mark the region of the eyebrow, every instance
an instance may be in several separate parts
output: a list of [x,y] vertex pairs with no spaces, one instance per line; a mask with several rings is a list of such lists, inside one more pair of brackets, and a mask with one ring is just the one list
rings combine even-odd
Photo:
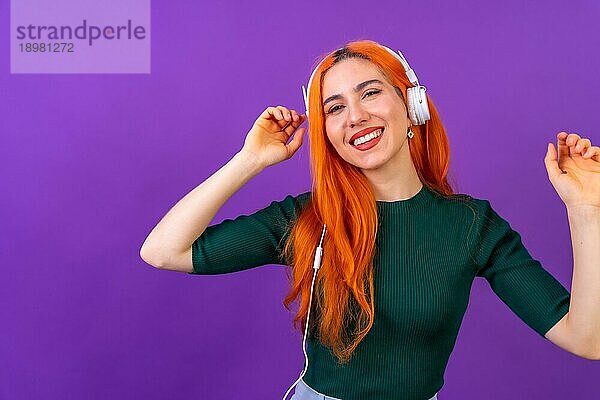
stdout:
[[[371,79],[358,84],[354,89],[354,92],[357,92],[363,89],[364,87],[369,85],[375,83],[382,85],[383,85],[383,82],[377,79]],[[329,97],[323,102],[323,106],[332,101],[343,98],[341,94],[336,94]]]

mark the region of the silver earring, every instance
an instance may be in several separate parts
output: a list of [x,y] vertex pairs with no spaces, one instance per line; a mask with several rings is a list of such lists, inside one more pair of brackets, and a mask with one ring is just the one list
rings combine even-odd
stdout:
[[413,138],[414,137],[414,133],[412,131],[410,127],[409,128],[409,129],[407,133],[407,135],[409,138]]

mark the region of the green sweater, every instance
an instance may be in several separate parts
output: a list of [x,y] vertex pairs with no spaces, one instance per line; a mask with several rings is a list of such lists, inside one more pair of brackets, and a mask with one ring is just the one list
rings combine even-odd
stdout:
[[[446,199],[425,186],[412,198],[393,202],[377,201],[380,225],[376,240],[376,251],[374,261],[375,297],[375,316],[374,325],[355,351],[348,364],[339,364],[329,349],[308,337],[309,367],[303,379],[312,388],[329,396],[344,399],[428,399],[442,388],[444,372],[468,304],[471,286],[475,277],[484,277],[498,297],[526,324],[542,336],[568,312],[570,293],[532,257],[522,243],[520,235],[492,209],[489,201],[468,197],[468,202]],[[289,195],[250,215],[242,215],[208,227],[192,246],[193,274],[209,275],[229,273],[268,264],[289,265],[281,254],[292,223],[312,193],[306,192],[296,196]],[[320,236],[320,230],[315,235],[316,244]]]

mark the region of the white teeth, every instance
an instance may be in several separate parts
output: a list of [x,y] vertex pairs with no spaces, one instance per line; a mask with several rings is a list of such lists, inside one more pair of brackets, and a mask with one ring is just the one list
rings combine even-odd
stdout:
[[381,128],[366,135],[354,140],[353,145],[356,146],[369,141],[381,135],[382,134],[383,128]]

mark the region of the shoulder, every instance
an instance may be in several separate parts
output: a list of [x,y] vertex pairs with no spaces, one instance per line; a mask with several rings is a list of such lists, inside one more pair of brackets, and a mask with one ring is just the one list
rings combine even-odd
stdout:
[[442,213],[450,217],[455,217],[466,213],[475,216],[480,214],[485,207],[485,203],[487,200],[477,198],[469,194],[463,193],[455,193],[448,195],[443,194],[431,189],[432,197],[431,206],[435,207]]
[[284,198],[280,200],[273,201],[271,204],[277,203],[278,204],[289,209],[296,209],[304,207],[309,201],[311,198],[312,194],[311,190],[306,192],[303,192],[295,195],[289,194]]
[[462,193],[457,193],[450,195],[444,195],[434,192],[434,198],[431,204],[437,209],[435,212],[440,219],[452,221],[467,221],[474,226],[477,226],[479,230],[483,229],[486,230],[500,227],[504,228],[507,223],[505,219],[495,210],[491,201],[487,199],[474,196],[470,194]]
[[312,192],[310,191],[305,191],[307,192],[303,192],[294,196],[293,197],[295,201],[299,204],[303,206],[310,200],[312,196]]
[[469,199],[467,202],[473,214],[473,233],[478,236],[501,237],[512,231],[512,225],[496,209],[495,203],[491,200],[467,195]]
[[291,194],[286,195],[284,198],[272,201],[267,207],[262,210],[267,213],[287,220],[295,219],[299,213],[306,205],[310,199],[312,192],[308,191],[293,195]]

